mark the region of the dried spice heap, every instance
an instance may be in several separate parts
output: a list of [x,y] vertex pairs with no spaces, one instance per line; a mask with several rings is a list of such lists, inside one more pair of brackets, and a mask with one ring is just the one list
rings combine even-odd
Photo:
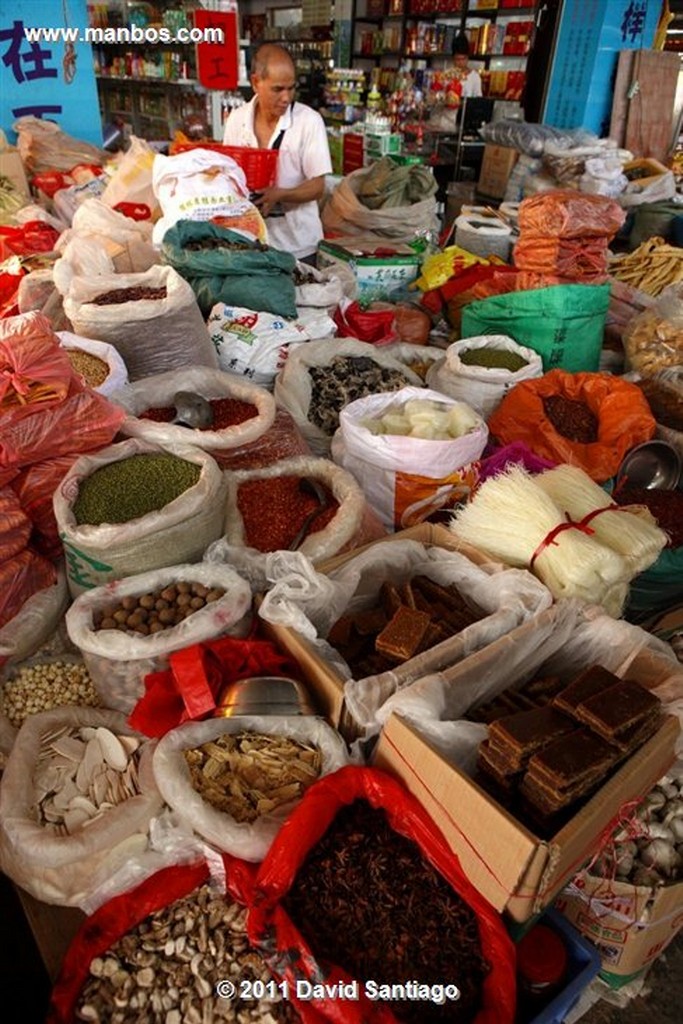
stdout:
[[305,526],[305,536],[322,530],[336,515],[340,505],[321,481],[320,486],[326,497],[326,506],[321,505],[316,496],[304,483],[305,478],[293,476],[274,476],[247,480],[240,484],[237,495],[237,507],[242,518],[246,545],[263,552],[289,549]]
[[597,418],[586,404],[560,395],[550,395],[543,399],[544,412],[558,433],[572,441],[585,444],[594,443],[598,440],[598,432],[599,426]]
[[229,814],[238,822],[250,822],[286,803],[299,798],[320,774],[322,761],[319,748],[284,737],[246,732],[232,735],[224,734],[214,740],[183,752],[189,768],[192,785],[212,807]]
[[410,384],[407,377],[398,370],[383,366],[366,356],[357,357],[337,356],[329,365],[312,367],[308,370],[312,385],[308,418],[326,434],[332,436],[339,424],[339,413],[343,407],[354,400],[374,393],[396,391]]
[[398,1020],[418,1024],[445,1022],[457,1024],[473,1021],[480,1007],[482,985],[489,968],[483,959],[476,916],[442,876],[426,862],[416,844],[392,830],[383,811],[372,809],[367,802],[359,799],[338,813],[332,825],[306,858],[285,901],[285,908],[321,964],[336,965],[360,981],[374,980],[383,985],[414,981],[420,984],[454,984],[461,990],[460,1000],[439,1005],[425,1002],[392,1001],[389,1006]]
[[166,298],[167,294],[167,287],[164,285],[159,287],[151,287],[135,286],[127,288],[115,289],[105,293],[102,293],[90,300],[93,305],[110,305],[143,300],[160,300]]
[[[258,953],[250,947],[246,933],[246,910],[204,884],[190,894],[149,915],[121,938],[104,954],[93,959],[76,1007],[74,1019],[99,1024],[246,1024],[295,1024],[301,1019],[291,1004],[282,998],[267,967]],[[242,999],[240,982],[251,982],[262,981],[264,996]],[[215,987],[218,980],[234,979],[238,993],[232,998],[218,997]]]
[[[254,417],[258,414],[256,406],[252,403],[230,398],[208,400],[212,413],[212,422],[209,426],[196,428],[202,430],[220,430],[240,424]],[[139,414],[139,418],[149,419],[153,421],[170,423],[175,417],[176,413],[175,407],[170,406],[166,407],[152,407]]]

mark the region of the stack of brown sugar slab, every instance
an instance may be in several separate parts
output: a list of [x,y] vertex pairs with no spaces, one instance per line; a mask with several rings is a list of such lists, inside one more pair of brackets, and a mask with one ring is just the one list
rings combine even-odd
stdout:
[[390,670],[451,637],[481,618],[484,613],[471,609],[455,586],[442,586],[429,578],[421,575],[400,586],[388,583],[382,584],[376,606],[351,615],[343,615],[332,627],[327,637],[328,642],[338,650],[349,666],[356,679]]
[[520,786],[520,793],[545,816],[556,814],[592,790],[595,785],[617,762],[619,754],[615,748],[587,729],[573,728],[568,734],[547,746],[532,757]]
[[575,728],[573,721],[550,707],[541,707],[504,716],[490,724],[488,738],[479,747],[479,765],[498,785],[507,790],[514,789],[521,779],[531,758],[538,751]]
[[485,724],[489,724],[500,718],[518,711],[530,710],[548,705],[563,687],[561,680],[555,676],[543,676],[531,680],[516,690],[505,691],[493,699],[471,710],[466,716],[468,720]]

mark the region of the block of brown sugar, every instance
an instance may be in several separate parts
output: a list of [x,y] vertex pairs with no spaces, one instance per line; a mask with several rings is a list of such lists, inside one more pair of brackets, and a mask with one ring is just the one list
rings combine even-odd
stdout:
[[620,680],[617,684],[581,702],[576,708],[576,716],[579,721],[583,722],[596,732],[607,739],[618,736],[643,720],[661,706],[659,699],[638,683],[628,680]]
[[375,648],[378,653],[382,654],[396,662],[403,662],[411,658],[417,652],[430,624],[430,616],[424,612],[401,605],[389,622],[377,637],[375,643]]
[[479,745],[478,752],[478,759],[480,764],[483,764],[498,776],[503,777],[521,777],[524,771],[524,767],[519,767],[516,763],[512,762],[502,753],[491,745],[489,741],[485,740]]
[[576,724],[572,720],[549,707],[541,707],[515,713],[496,720],[489,727],[489,740],[492,746],[505,753],[513,764],[524,764],[534,753],[567,733],[576,729]]
[[587,729],[576,729],[575,731],[558,739],[533,755],[528,764],[527,776],[536,778],[546,786],[558,790],[565,790],[589,778],[598,777],[617,761],[618,751],[611,745]]
[[360,636],[371,636],[380,632],[387,623],[388,617],[382,607],[371,608],[357,613],[352,617],[354,627]]
[[398,589],[395,585],[384,581],[380,589],[380,603],[389,618],[400,608],[403,603]]
[[486,740],[479,746],[478,757],[478,767],[482,773],[507,792],[513,792],[516,788],[523,775],[523,771],[508,771],[506,765],[502,770]]
[[589,698],[599,694],[604,690],[609,688],[619,682],[619,678],[609,671],[599,665],[593,665],[588,668],[557,694],[553,701],[553,706],[567,714],[573,715],[578,705]]
[[648,740],[656,731],[660,724],[662,716],[661,706],[653,709],[652,713],[623,732],[610,738],[609,742],[618,748],[622,756],[627,756],[634,752]]

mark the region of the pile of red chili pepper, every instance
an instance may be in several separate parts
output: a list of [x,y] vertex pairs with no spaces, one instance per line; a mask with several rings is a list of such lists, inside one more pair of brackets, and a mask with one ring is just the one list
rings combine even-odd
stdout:
[[308,534],[320,531],[330,522],[337,512],[339,505],[323,484],[328,506],[323,509],[316,497],[301,486],[302,478],[295,476],[277,476],[252,479],[244,482],[238,488],[237,505],[243,521],[246,545],[263,552],[289,549],[307,519],[319,508],[321,512],[313,518],[306,532]]
[[667,548],[676,548],[683,547],[683,492],[679,490],[647,489],[630,488],[626,486],[614,491],[612,496],[614,501],[621,506],[630,505],[646,505],[656,520],[658,525],[669,537]]
[[[213,414],[213,421],[210,427],[202,428],[196,428],[216,431],[237,425],[256,416],[257,412],[256,406],[252,403],[230,398],[210,399],[209,401]],[[152,407],[139,414],[139,418],[149,419],[158,422],[171,422],[175,416],[175,407]]]
[[557,432],[571,441],[588,444],[596,442],[598,438],[598,419],[585,403],[556,394],[543,397],[543,405],[545,414]]

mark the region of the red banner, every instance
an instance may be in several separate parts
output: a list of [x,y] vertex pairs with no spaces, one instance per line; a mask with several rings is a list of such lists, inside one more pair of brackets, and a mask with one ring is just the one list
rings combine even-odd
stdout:
[[221,12],[197,9],[194,13],[195,27],[202,30],[219,29],[223,34],[223,40],[219,42],[202,42],[197,44],[197,76],[201,84],[209,90],[236,90],[238,83],[239,53],[238,18],[236,12]]

